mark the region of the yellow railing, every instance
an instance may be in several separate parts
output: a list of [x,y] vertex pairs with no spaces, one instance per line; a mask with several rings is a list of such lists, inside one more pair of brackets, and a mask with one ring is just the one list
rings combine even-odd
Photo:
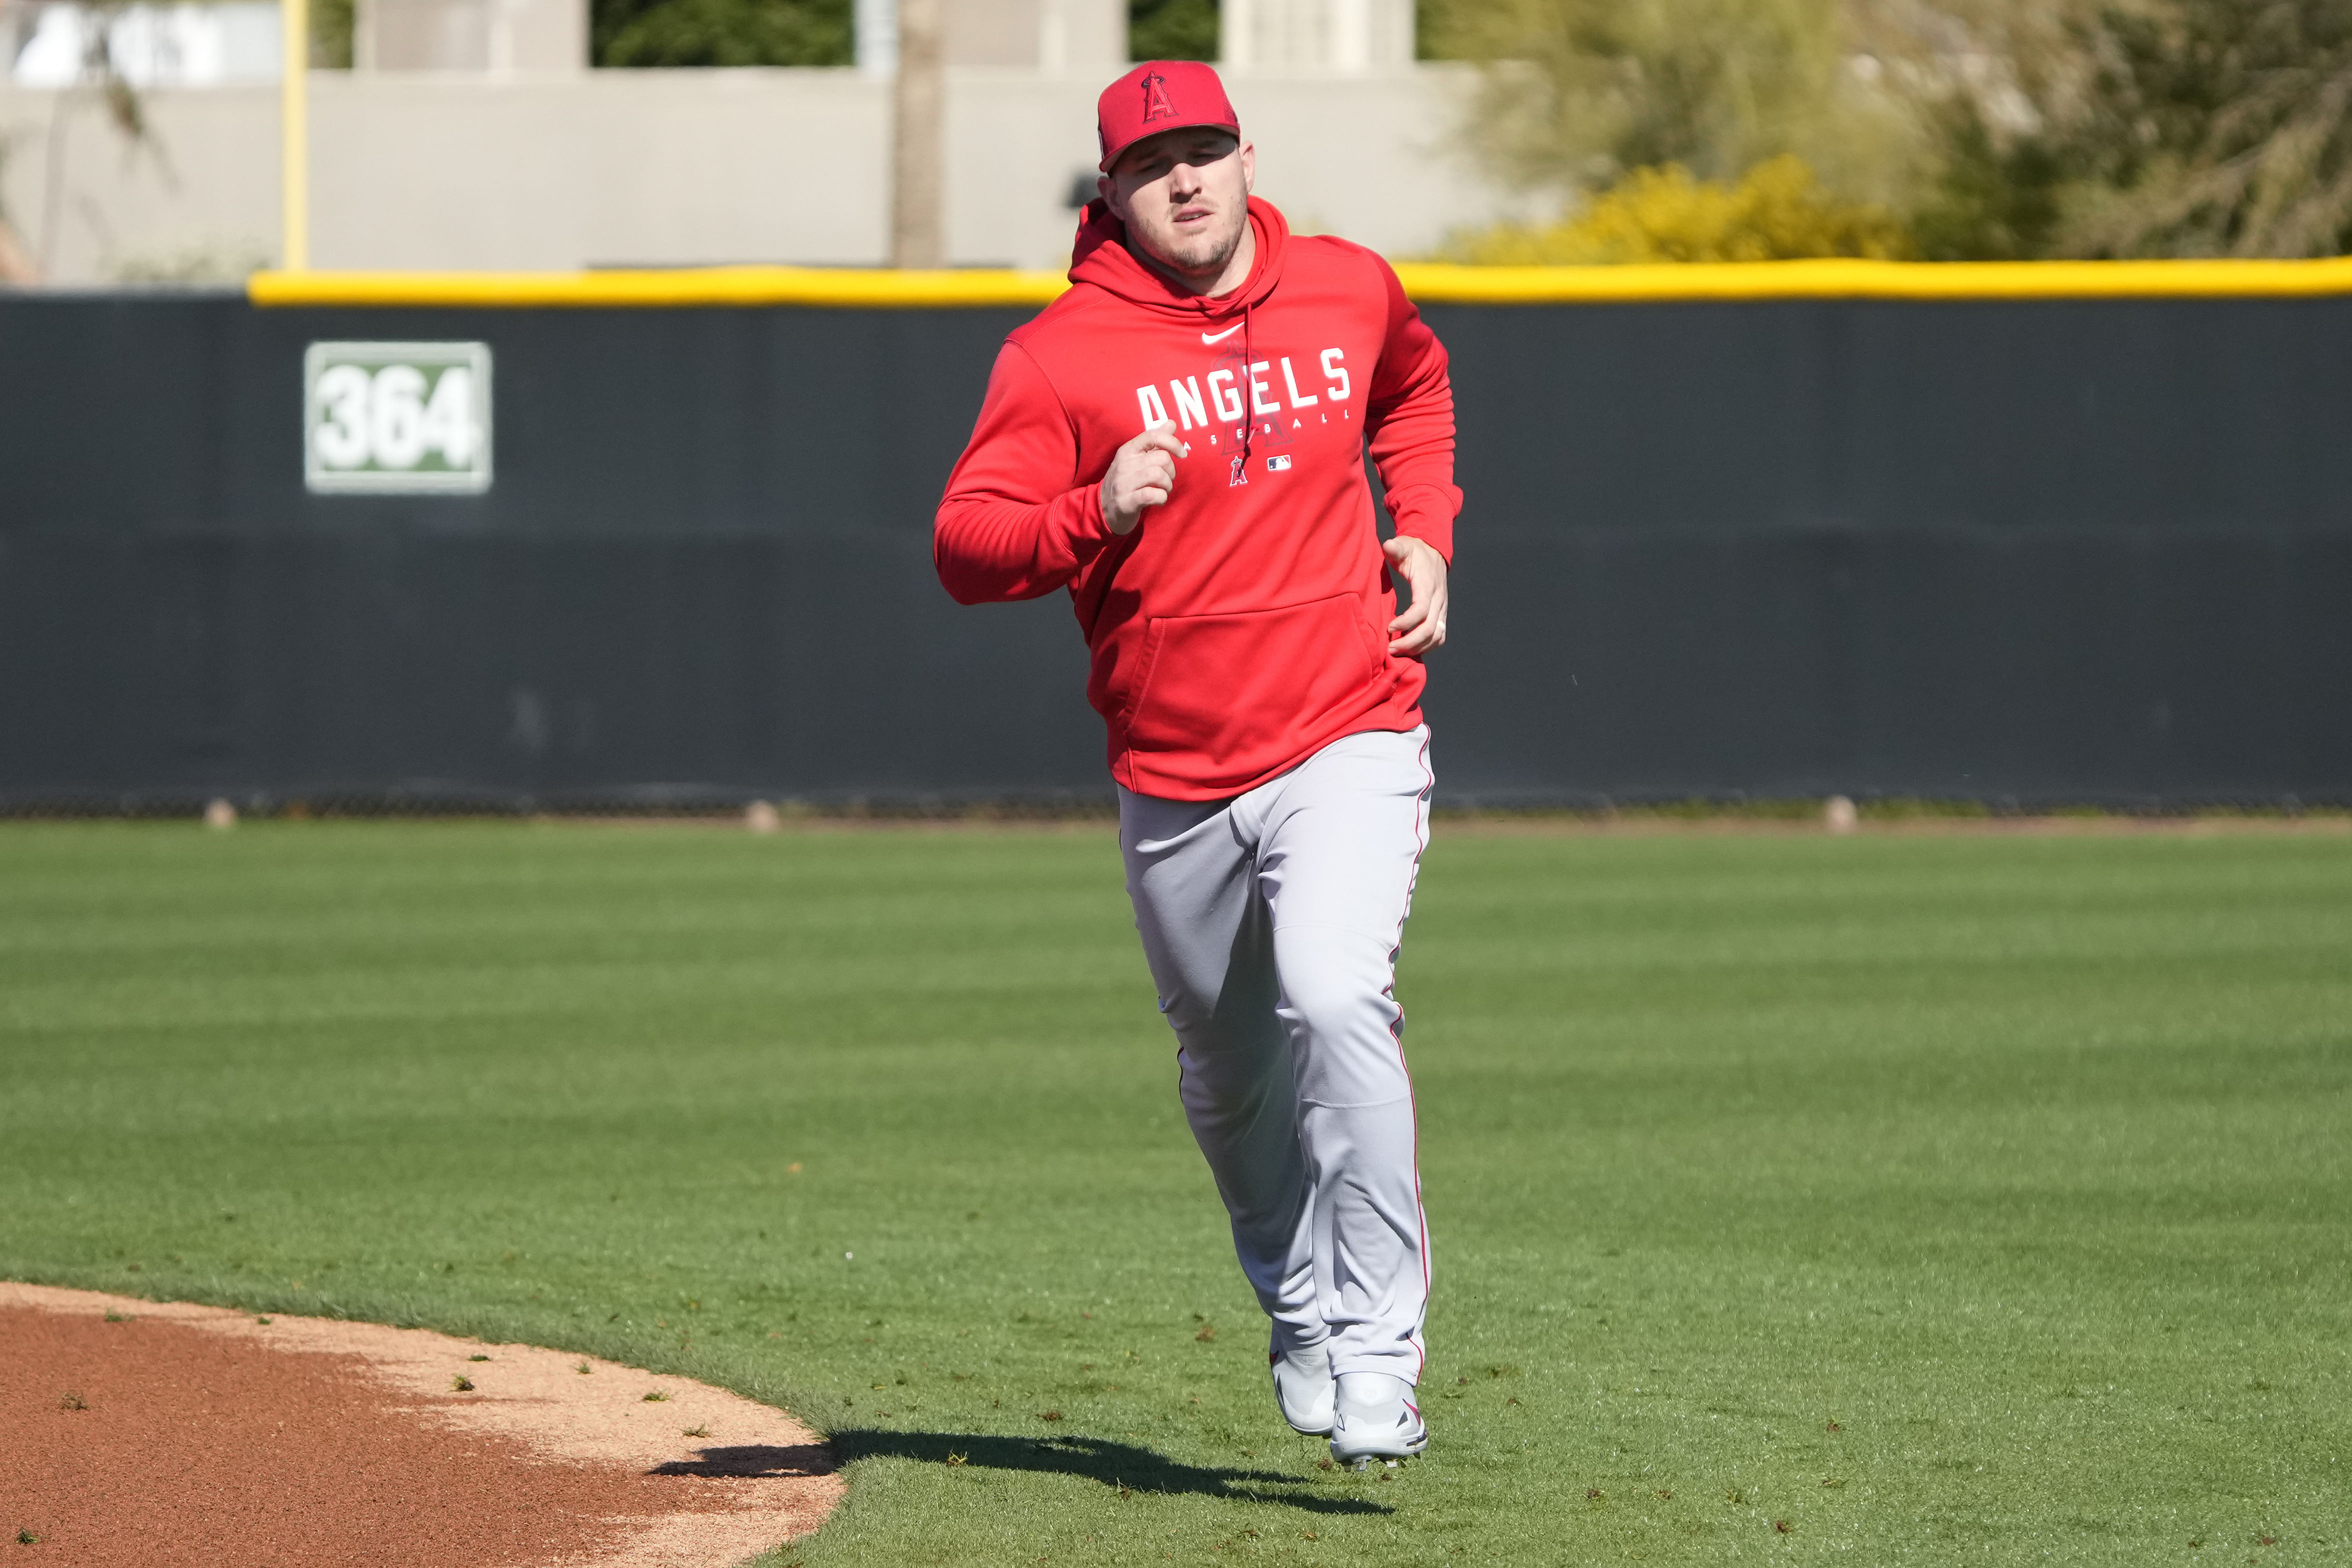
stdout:
[[[1562,267],[1489,267],[1409,262],[1396,267],[1409,295],[1424,303],[1554,304],[1838,298],[1954,300],[2315,297],[2352,293],[2352,258],[2309,261],[2194,261],[1919,264],[1837,260],[1719,265]],[[436,306],[591,308],[785,305],[840,308],[1043,307],[1068,287],[1058,274],[988,270],[912,271],[772,267],[568,273],[262,272],[248,280],[249,298],[261,306]]]
[[1423,302],[1521,304],[1816,298],[1957,300],[2314,296],[2352,293],[2352,258],[2313,261],[1901,263],[1843,259],[1759,263],[1570,267],[1494,267],[1410,263],[1396,268],[1410,296]]
[[789,305],[842,308],[1042,307],[1068,287],[1059,274],[971,270],[837,269],[778,267],[722,267],[571,273],[260,272],[248,280],[248,298],[261,306],[457,306],[593,308]]

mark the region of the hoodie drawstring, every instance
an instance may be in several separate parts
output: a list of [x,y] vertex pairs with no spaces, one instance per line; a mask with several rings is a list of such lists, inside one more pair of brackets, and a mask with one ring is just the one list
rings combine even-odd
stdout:
[[1244,423],[1241,453],[1234,461],[1234,469],[1228,486],[1239,486],[1247,484],[1247,467],[1252,454],[1256,417],[1254,403],[1251,370],[1255,363],[1251,320],[1252,305],[1249,299],[1244,297],[1243,332],[1244,338],[1240,396],[1244,406]]

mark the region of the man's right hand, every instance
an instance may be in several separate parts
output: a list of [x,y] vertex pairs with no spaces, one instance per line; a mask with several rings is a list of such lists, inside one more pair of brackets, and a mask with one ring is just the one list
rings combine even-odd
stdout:
[[1167,503],[1173,489],[1176,459],[1189,455],[1189,446],[1178,440],[1173,421],[1160,421],[1118,449],[1098,490],[1104,522],[1114,535],[1126,536],[1139,524],[1145,508]]

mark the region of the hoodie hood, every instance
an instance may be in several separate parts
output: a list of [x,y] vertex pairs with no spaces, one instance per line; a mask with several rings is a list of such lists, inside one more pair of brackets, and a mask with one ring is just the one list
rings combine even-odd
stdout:
[[1069,277],[1073,284],[1090,285],[1130,303],[1187,318],[1219,319],[1263,303],[1278,285],[1288,233],[1286,222],[1276,207],[1252,195],[1246,207],[1255,248],[1252,269],[1242,286],[1227,295],[1214,298],[1185,292],[1138,259],[1128,246],[1126,227],[1098,197],[1086,206],[1075,241]]

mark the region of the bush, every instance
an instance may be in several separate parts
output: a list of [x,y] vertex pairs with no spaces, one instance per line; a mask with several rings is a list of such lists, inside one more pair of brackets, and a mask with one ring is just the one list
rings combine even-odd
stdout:
[[1843,201],[1821,187],[1808,164],[1790,154],[1757,164],[1736,183],[1698,181],[1679,164],[1634,170],[1578,213],[1548,226],[1507,225],[1459,236],[1445,248],[1444,259],[1477,265],[1614,265],[1647,263],[1745,262],[1837,256],[1897,259],[1915,254],[1902,222],[1883,208]]

